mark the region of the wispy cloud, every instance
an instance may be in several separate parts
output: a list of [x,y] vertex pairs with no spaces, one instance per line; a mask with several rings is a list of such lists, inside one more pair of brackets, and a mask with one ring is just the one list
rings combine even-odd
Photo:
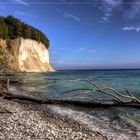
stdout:
[[81,21],[80,18],[70,13],[64,12],[63,15],[65,18],[70,18],[75,20],[79,22]]
[[96,52],[96,49],[91,49],[87,50],[87,52],[91,54]]
[[93,62],[86,62],[86,61],[82,63],[78,61],[77,62],[69,61],[58,60],[56,61],[51,61],[51,63],[59,66],[63,65],[68,66],[79,66],[77,67],[82,66],[90,66],[94,64],[96,64],[96,63],[92,61]]
[[62,9],[54,8],[56,11],[62,14],[64,18],[69,18],[74,20],[78,22],[82,21],[81,20],[78,16],[75,15],[61,10]]
[[55,11],[62,13],[61,12],[63,11],[58,8],[54,7]]
[[23,0],[14,0],[15,2],[22,5],[27,6],[30,4],[28,3]]
[[56,60],[58,61],[51,61],[52,64],[66,64],[66,62],[61,60]]
[[131,31],[140,32],[140,27],[130,26],[125,26],[127,27],[123,27],[122,30],[125,31]]
[[86,48],[82,47],[80,48],[79,48],[76,50],[74,51],[79,52],[86,51]]
[[120,12],[121,13],[121,17],[124,19],[132,19],[132,20],[140,16],[140,0],[130,0],[132,1],[128,0],[130,1],[124,0],[101,0],[99,4],[95,4],[96,6],[97,7],[102,11],[104,15],[101,18],[100,23],[104,23],[109,22],[111,21],[111,17],[116,13]]
[[140,1],[139,0],[135,0],[131,2],[130,8],[124,11],[123,17],[129,19],[133,19],[138,16],[140,16]]
[[114,9],[118,7],[119,6],[121,6],[122,2],[122,0],[102,0],[101,5],[100,3],[99,9],[104,13],[103,17],[101,17],[100,23],[105,23],[110,21],[110,18],[113,14]]
[[[92,54],[96,52],[96,49],[94,48],[90,48],[86,47],[88,48],[84,47],[80,47],[78,48],[74,48],[76,49],[72,51],[75,53],[79,53]],[[60,49],[55,49],[55,53],[59,53],[59,51],[63,52],[61,51],[68,51],[66,52],[71,51],[71,48],[58,48]],[[53,53],[54,53],[54,52],[53,51]]]
[[85,47],[81,47],[83,48],[79,48],[76,50],[74,51],[79,52],[90,53],[91,54],[96,52],[96,49],[87,48]]

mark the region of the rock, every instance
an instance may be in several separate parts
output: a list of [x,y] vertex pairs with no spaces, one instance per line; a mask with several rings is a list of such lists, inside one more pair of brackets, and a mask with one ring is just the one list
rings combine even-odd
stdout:
[[48,72],[55,71],[49,63],[49,52],[47,48],[43,43],[30,39],[25,39],[21,37],[13,40],[4,40],[0,39],[0,64],[2,64],[9,70],[21,72]]
[[[56,114],[54,114],[47,109],[47,105],[45,106],[35,105],[30,105],[28,104],[5,100],[4,99],[0,101],[0,108],[3,108],[12,112],[12,114],[7,113],[1,114],[0,115],[0,139],[3,140],[28,140],[36,140],[34,139],[43,140],[105,140],[107,139],[100,134],[97,135],[96,132],[88,130],[87,132],[81,125],[81,129],[79,128],[74,128],[73,125],[75,125],[75,122],[69,121],[73,123],[71,125],[67,124],[67,122],[61,120],[66,120],[60,116],[55,118]],[[49,115],[49,114],[53,114],[54,115]],[[45,110],[45,113],[44,111],[40,110]]]

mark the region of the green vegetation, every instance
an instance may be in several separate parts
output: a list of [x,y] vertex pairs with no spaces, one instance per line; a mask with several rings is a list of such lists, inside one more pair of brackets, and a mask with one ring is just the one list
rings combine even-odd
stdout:
[[0,16],[0,38],[5,39],[15,39],[19,37],[24,37],[22,38],[37,40],[35,41],[42,42],[48,49],[49,45],[49,40],[47,38],[42,32],[35,28],[31,26],[26,24],[18,19],[14,18],[13,16],[3,17]]

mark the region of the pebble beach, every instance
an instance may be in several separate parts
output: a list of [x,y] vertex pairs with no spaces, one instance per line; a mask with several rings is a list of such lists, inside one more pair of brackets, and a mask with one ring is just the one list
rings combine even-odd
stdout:
[[17,100],[11,101],[3,99],[0,99],[0,140],[106,140],[107,138],[101,134],[97,132],[90,130],[83,125],[78,123],[63,117],[57,114],[52,113],[47,107],[49,105],[40,105],[32,103],[26,102],[27,103],[23,102]]

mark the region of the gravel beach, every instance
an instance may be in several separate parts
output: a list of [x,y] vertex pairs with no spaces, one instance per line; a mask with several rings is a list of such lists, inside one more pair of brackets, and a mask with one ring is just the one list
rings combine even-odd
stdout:
[[52,113],[47,107],[47,105],[40,105],[31,103],[27,103],[16,100],[15,101],[11,101],[3,99],[0,99],[0,140],[106,140],[106,137],[105,137],[98,133],[90,130],[83,125],[63,117],[57,114]]

